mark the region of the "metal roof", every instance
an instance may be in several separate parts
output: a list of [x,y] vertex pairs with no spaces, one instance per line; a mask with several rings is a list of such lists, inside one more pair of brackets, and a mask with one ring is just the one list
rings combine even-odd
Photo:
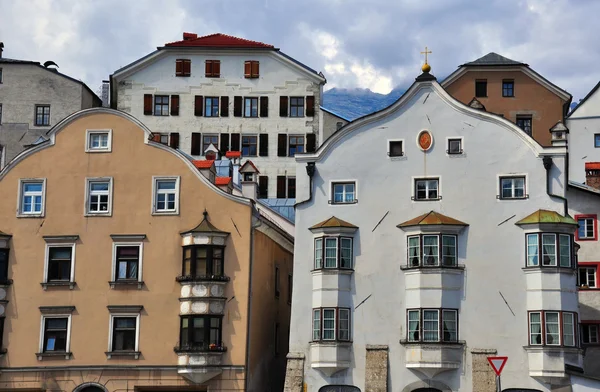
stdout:
[[568,216],[565,217],[554,211],[540,209],[515,223],[516,225],[535,224],[549,223],[560,224],[579,225],[572,217]]
[[316,224],[308,229],[328,228],[341,227],[357,229],[358,227],[350,223],[340,219],[334,216],[332,216],[332,217],[326,220]]
[[272,198],[270,199],[258,199],[257,201],[261,204],[273,211],[284,218],[293,223],[295,222],[295,210],[294,206],[296,202],[296,199],[282,199]]
[[468,224],[450,217],[441,214],[434,211],[431,211],[427,213],[414,218],[397,225],[398,228],[404,227],[420,225],[449,225],[464,226],[468,226]]
[[477,59],[471,62],[466,63],[461,66],[528,66],[527,64],[510,59],[500,55],[494,52],[490,52],[484,56]]

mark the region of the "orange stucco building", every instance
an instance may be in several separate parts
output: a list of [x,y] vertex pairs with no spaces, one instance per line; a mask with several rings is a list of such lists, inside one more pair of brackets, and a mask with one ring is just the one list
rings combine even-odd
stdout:
[[18,155],[0,174],[0,196],[6,201],[0,205],[0,272],[3,325],[0,390],[69,391],[202,390],[281,390],[283,383],[289,329],[293,239],[255,211],[252,200],[227,193],[213,184],[179,151],[153,141],[151,133],[143,124],[124,112],[99,107],[74,113],[48,132],[49,140]]
[[502,116],[516,124],[543,146],[550,146],[551,136],[549,130],[559,121],[563,121],[568,112],[572,97],[569,93],[556,86],[536,72],[526,64],[509,59],[492,52],[474,61],[462,65],[441,83],[448,93],[465,104]]

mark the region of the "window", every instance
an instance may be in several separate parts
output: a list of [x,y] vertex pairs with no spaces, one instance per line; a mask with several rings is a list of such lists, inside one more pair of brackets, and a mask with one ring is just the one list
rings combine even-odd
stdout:
[[581,324],[581,338],[582,344],[600,344],[599,337],[599,332],[598,334],[599,324]]
[[43,335],[42,342],[43,340],[42,353],[67,353],[69,345],[68,343],[69,339],[68,333],[69,331],[70,317],[43,317]]
[[463,153],[462,146],[462,139],[460,138],[450,138],[448,140],[447,153],[452,155],[457,154],[461,154]]
[[116,245],[115,248],[115,281],[133,280],[137,281],[139,272],[141,245]]
[[458,342],[458,317],[457,310],[453,309],[409,309],[407,312],[407,342]]
[[254,97],[256,98],[245,98],[244,103],[245,101],[244,108],[244,117],[258,117],[258,98]]
[[[9,283],[8,277],[9,249],[5,248],[0,248],[0,284],[5,284]],[[2,348],[1,344],[0,346],[0,350]],[[1,334],[0,336],[0,341],[1,339]]]
[[110,215],[111,213],[112,179],[87,179],[87,192],[86,215]]
[[52,246],[48,248],[48,263],[47,282],[60,281],[70,281],[71,277],[72,260],[74,246]]
[[49,126],[50,124],[50,105],[36,105],[35,108],[35,125],[38,126]]
[[388,156],[393,157],[400,157],[404,155],[403,150],[403,141],[401,140],[391,140],[389,141],[388,142]]
[[191,75],[191,60],[187,59],[177,59],[176,62],[176,69],[175,76],[178,77],[187,77]]
[[112,352],[120,352],[124,351],[135,352],[139,351],[138,348],[138,340],[137,329],[139,317],[135,316],[111,316],[112,326],[111,336],[112,334],[112,344],[110,348]]
[[350,309],[346,308],[318,308],[313,310],[313,341],[350,341],[351,332],[350,327],[351,323],[350,318]]
[[288,149],[288,156],[290,157],[294,157],[296,153],[304,153],[304,136],[289,136]]
[[475,85],[475,96],[478,97],[487,97],[487,80],[476,80]]
[[204,134],[202,137],[202,155],[204,155],[206,151],[206,150],[211,144],[217,148],[218,150],[219,142],[219,135],[217,134]]
[[259,61],[245,61],[244,74],[245,78],[258,78],[259,76]]
[[529,313],[529,345],[536,345],[561,346],[576,347],[575,332],[575,327],[577,324],[577,318],[576,314],[571,312],[549,311],[534,311]]
[[430,200],[438,200],[442,198],[439,195],[439,179],[415,179],[415,195],[413,200],[423,201]]
[[87,130],[86,135],[86,145],[85,152],[111,152],[111,138],[112,130],[103,130],[99,131],[91,130]]
[[520,176],[518,177],[500,177],[500,199],[522,199],[527,197],[525,191],[525,176]]
[[220,77],[220,60],[206,60],[205,63],[205,77],[216,77],[216,78]]
[[578,230],[576,236],[576,240],[597,240],[597,215],[576,215],[575,218],[578,223]]
[[353,239],[350,237],[321,237],[315,239],[315,269],[338,269],[353,269]]
[[[595,134],[594,137],[594,144],[595,148],[600,148],[600,134]],[[0,113],[1,111],[1,104],[0,106]],[[1,119],[0,117],[0,121],[1,123]]]
[[440,265],[444,267],[457,267],[457,236],[453,235],[439,234],[420,234],[422,235],[408,236],[408,242],[407,246],[408,254],[408,258],[407,263],[408,267],[439,267]]
[[290,97],[290,117],[304,117],[304,97]]
[[257,144],[258,144],[256,135],[251,136],[247,135],[243,135],[245,136],[242,136],[242,156],[246,157],[249,156],[257,156]]
[[579,286],[587,288],[596,288],[596,267],[578,267],[579,276]]
[[333,196],[331,204],[351,204],[357,202],[356,195],[356,186],[355,182],[339,182],[335,183],[332,183],[332,192]]
[[224,247],[212,245],[197,245],[193,246],[188,246],[183,248],[182,276],[178,280],[182,281],[205,280],[221,280],[225,279],[224,272]]
[[526,133],[531,136],[532,134],[532,117],[530,116],[517,116],[516,121],[516,125],[522,129]]
[[503,85],[502,96],[505,97],[514,97],[514,81],[512,80],[505,80],[503,81]]
[[205,97],[205,117],[218,117],[219,115],[219,98],[217,97]]
[[157,116],[168,116],[169,114],[169,96],[154,95],[154,115]]
[[41,180],[21,180],[20,188],[21,198],[20,196],[19,216],[42,216],[44,213],[45,185],[45,180],[39,179]]
[[222,316],[181,316],[180,325],[180,345],[179,349],[185,351],[195,351],[199,352],[206,351],[224,351],[224,347],[222,344]]
[[154,192],[153,201],[153,213],[158,214],[177,214],[179,205],[179,178],[171,178],[153,177],[153,194]]
[[572,268],[571,262],[572,254],[571,247],[572,239],[571,235],[566,234],[544,233],[536,233],[534,234],[526,234],[527,254],[526,258],[527,267],[539,267],[539,250],[542,249],[542,260],[541,267],[559,267]]

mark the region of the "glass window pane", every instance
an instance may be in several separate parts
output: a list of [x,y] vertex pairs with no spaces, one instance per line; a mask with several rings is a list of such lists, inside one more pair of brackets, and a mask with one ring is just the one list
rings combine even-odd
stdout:
[[453,310],[444,310],[442,315],[443,327],[443,341],[457,341],[457,312]]
[[423,341],[439,341],[439,329],[438,310],[423,310]]
[[560,345],[559,322],[559,316],[558,312],[545,312],[546,336],[546,345]]
[[419,337],[420,311],[418,310],[408,310],[408,340],[411,341],[419,341]]
[[529,317],[530,319],[530,344],[534,345],[538,345],[542,344],[541,325],[541,313],[530,313]]
[[538,234],[527,234],[527,266],[539,266],[538,253]]
[[413,236],[408,238],[408,266],[415,267],[420,265],[420,241],[418,236]]
[[560,248],[560,267],[571,267],[571,237],[568,235],[560,235],[559,238],[560,244],[559,242]]
[[323,243],[323,239],[320,238],[315,240],[315,269],[323,268],[323,262],[322,255],[323,247],[322,249]]
[[566,346],[575,346],[574,329],[574,320],[573,313],[563,312],[563,344]]
[[340,238],[340,268],[352,268],[352,253],[353,249],[352,248],[353,244],[352,243],[352,239],[348,238]]
[[325,243],[325,268],[337,268],[337,238],[326,238]]
[[556,266],[556,235],[552,234],[542,234],[543,266]]
[[175,188],[175,181],[173,180],[165,180],[167,181],[159,180],[157,186],[159,191],[160,190],[174,190]]
[[442,264],[445,266],[457,266],[456,236],[442,236],[443,248],[443,257]]
[[439,259],[438,261],[439,253],[439,249],[438,245],[439,237],[436,235],[423,235],[423,253],[424,265],[429,266],[435,266],[439,265]]

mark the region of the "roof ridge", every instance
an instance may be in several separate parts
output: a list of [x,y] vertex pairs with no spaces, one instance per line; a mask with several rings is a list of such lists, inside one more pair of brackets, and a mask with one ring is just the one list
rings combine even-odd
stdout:
[[[166,43],[165,46],[195,46],[194,43],[201,45],[203,40],[215,38],[217,39],[222,38],[235,41],[241,41],[247,45],[240,45],[243,47],[259,47],[275,49],[274,45],[265,43],[260,41],[251,40],[246,38],[238,37],[231,35],[218,32],[216,33],[210,34],[193,38],[185,38],[182,40],[170,42]],[[205,45],[207,46],[217,46],[224,47],[231,46],[236,47],[235,43],[231,42],[229,44],[225,43],[217,44],[214,43],[210,44]],[[194,34],[192,33],[183,33],[186,34]]]

